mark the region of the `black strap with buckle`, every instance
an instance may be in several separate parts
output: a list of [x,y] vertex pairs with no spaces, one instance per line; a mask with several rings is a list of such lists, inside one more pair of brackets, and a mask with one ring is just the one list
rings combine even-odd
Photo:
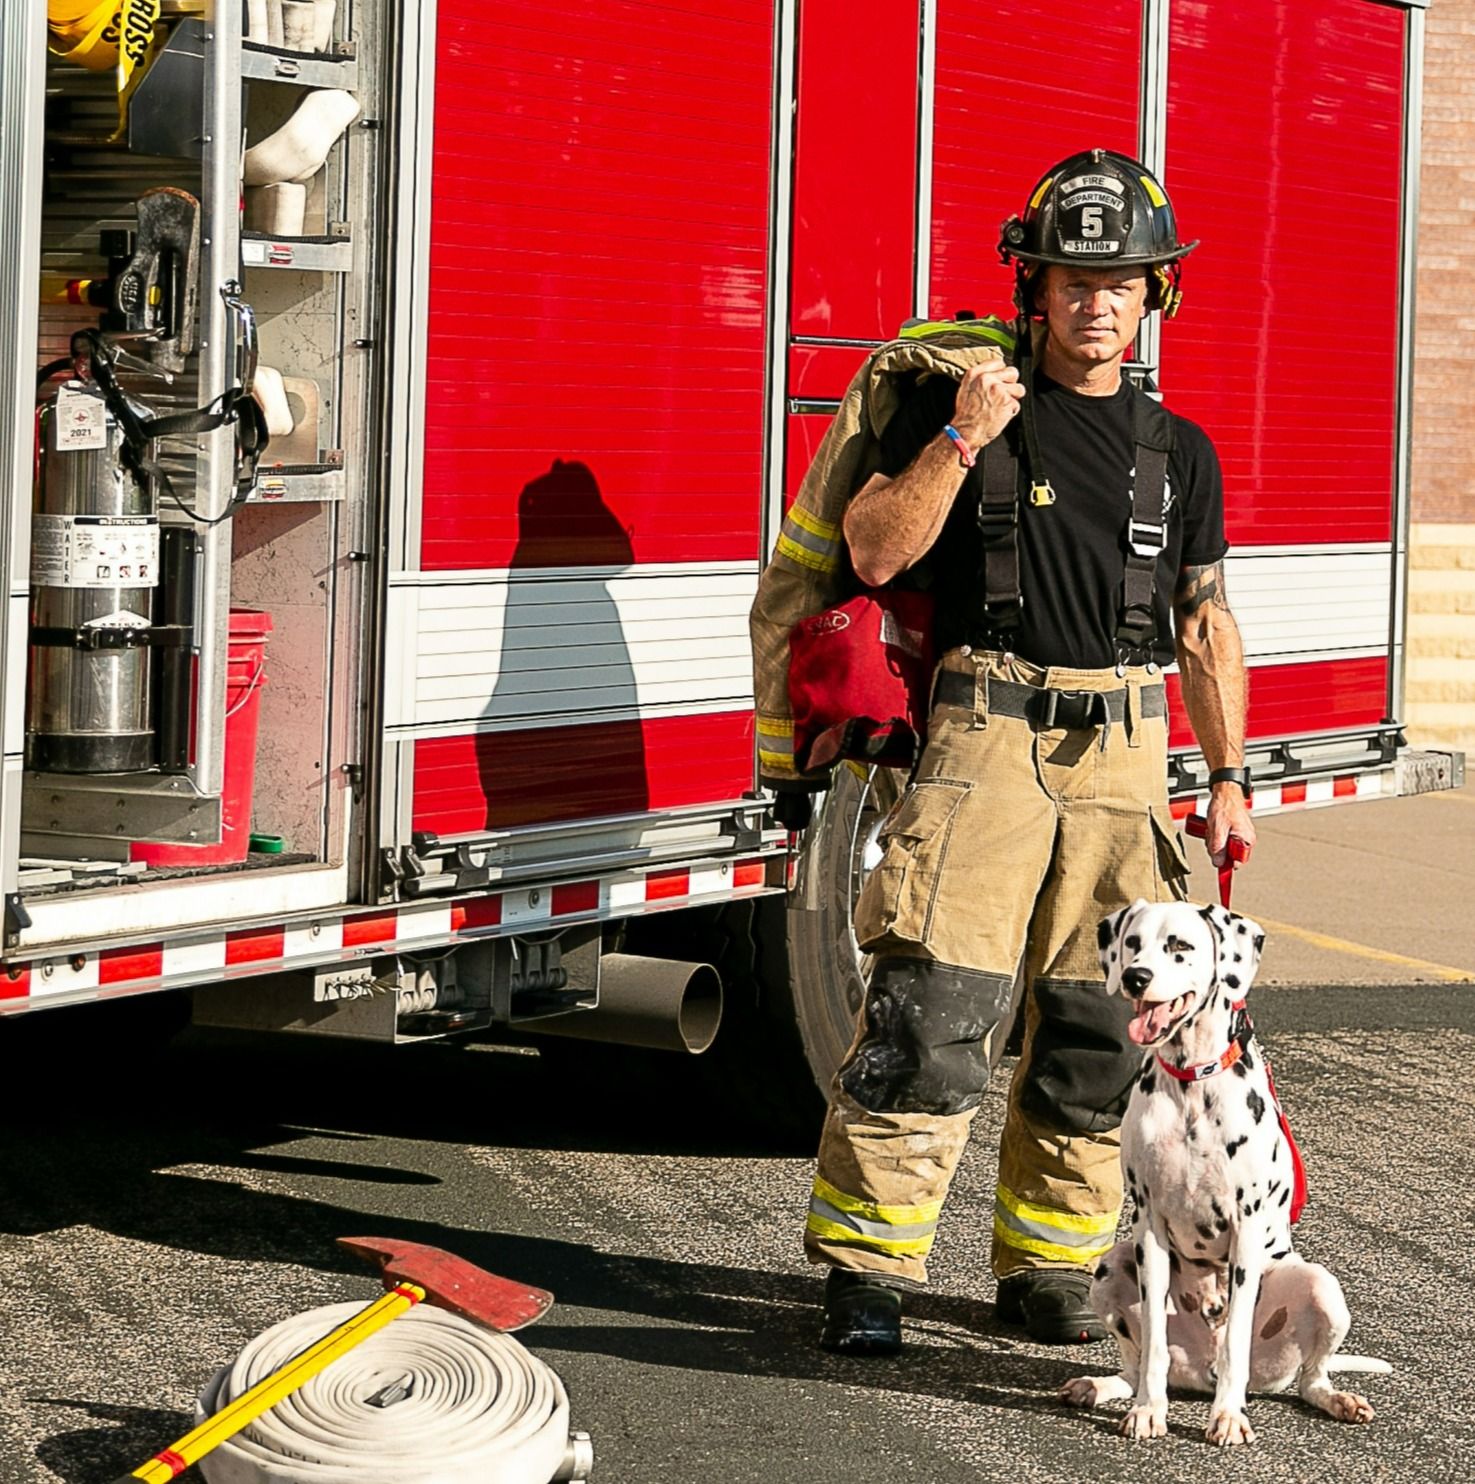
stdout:
[[[1055,503],[1035,430],[1031,397],[1025,397],[1021,418],[983,447],[977,518],[982,548],[981,599],[975,633],[980,647],[1008,649],[1021,621],[1024,598],[1021,587],[1018,544],[1020,443],[1031,478],[1031,502],[1041,506]],[[1115,638],[1121,663],[1139,663],[1150,656],[1157,634],[1155,591],[1158,560],[1167,543],[1167,459],[1173,447],[1173,421],[1161,402],[1129,383],[1132,409],[1135,469],[1130,516],[1127,523],[1125,573]],[[1031,368],[1029,324],[1024,320],[1016,326],[1016,361],[1022,379],[1028,379]]]

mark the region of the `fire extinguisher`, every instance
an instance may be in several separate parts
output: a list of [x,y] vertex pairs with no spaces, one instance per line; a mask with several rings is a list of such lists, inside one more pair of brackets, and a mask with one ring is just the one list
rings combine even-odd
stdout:
[[[111,337],[91,329],[73,335],[71,358],[43,370],[43,379],[69,367],[71,374],[39,412],[38,484],[32,539],[30,669],[27,715],[27,767],[49,773],[109,774],[148,771],[161,762],[150,692],[155,650],[174,658],[174,684],[165,683],[178,711],[187,704],[187,687],[178,681],[179,664],[193,637],[192,618],[182,590],[189,579],[179,570],[179,591],[161,593],[160,495],[202,525],[230,518],[254,485],[257,459],[266,442],[264,418],[248,391],[254,366],[254,319],[232,282],[222,291],[247,333],[242,380],[205,409],[154,416],[119,384],[118,371],[159,376],[159,368],[121,349]],[[223,514],[207,518],[183,503],[158,459],[157,440],[166,436],[208,432],[230,423],[236,427],[237,456],[235,496]],[[176,739],[188,733],[187,716],[164,717]],[[182,762],[182,745],[165,749]]]

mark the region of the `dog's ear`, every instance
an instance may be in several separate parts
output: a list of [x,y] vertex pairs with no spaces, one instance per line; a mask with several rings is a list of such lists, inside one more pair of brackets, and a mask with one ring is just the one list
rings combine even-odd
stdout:
[[1106,977],[1106,988],[1108,993],[1120,992],[1122,964],[1121,938],[1128,920],[1149,903],[1140,898],[1131,904],[1103,918],[1098,925],[1097,936],[1099,961]]
[[1217,978],[1237,998],[1244,998],[1257,972],[1265,937],[1263,930],[1252,920],[1218,906],[1209,906],[1201,909],[1201,913],[1209,923],[1215,937]]

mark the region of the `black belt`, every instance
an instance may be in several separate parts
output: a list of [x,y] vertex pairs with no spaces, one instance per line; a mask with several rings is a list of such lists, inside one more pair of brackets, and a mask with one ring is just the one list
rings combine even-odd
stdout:
[[[1042,729],[1061,728],[1071,730],[1124,722],[1127,691],[1124,687],[1105,692],[1037,687],[989,677],[986,682],[988,714],[1024,719]],[[937,677],[933,703],[955,705],[972,711],[976,696],[976,678],[972,675],[946,670]],[[1140,688],[1143,718],[1165,717],[1167,713],[1165,686],[1161,682]]]

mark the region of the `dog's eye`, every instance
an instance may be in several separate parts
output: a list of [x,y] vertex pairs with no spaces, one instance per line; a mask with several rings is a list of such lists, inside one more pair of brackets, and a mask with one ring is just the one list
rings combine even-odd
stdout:
[[1168,937],[1165,946],[1168,952],[1179,953],[1191,952],[1194,946],[1191,942],[1175,937]]

